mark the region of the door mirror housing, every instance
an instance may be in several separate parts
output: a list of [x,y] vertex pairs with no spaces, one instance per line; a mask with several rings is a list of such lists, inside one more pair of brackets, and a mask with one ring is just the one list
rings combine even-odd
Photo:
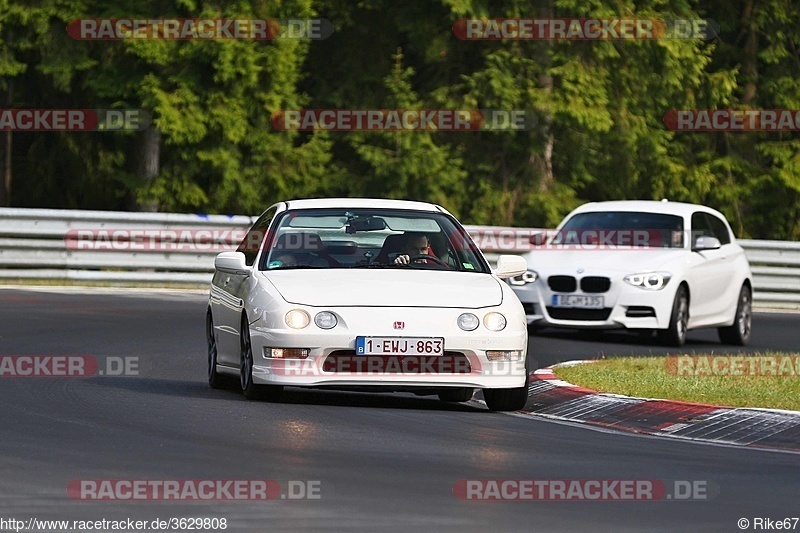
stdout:
[[235,251],[231,252],[223,252],[217,255],[214,262],[215,269],[223,272],[241,275],[249,275],[250,269],[245,262],[245,255],[240,252]]
[[500,255],[497,261],[497,266],[493,271],[493,273],[502,279],[506,279],[524,274],[527,270],[527,262],[523,257],[514,255]]
[[721,243],[719,239],[715,237],[707,236],[698,236],[695,240],[693,251],[697,251],[712,250],[721,248]]

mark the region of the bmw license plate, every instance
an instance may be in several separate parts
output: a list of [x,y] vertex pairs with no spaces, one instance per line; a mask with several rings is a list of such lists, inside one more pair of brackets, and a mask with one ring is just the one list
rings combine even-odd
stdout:
[[416,337],[356,337],[356,355],[444,355],[444,338]]
[[573,295],[553,295],[552,300],[552,306],[562,308],[573,308],[596,309],[600,309],[604,308],[604,300],[603,296]]

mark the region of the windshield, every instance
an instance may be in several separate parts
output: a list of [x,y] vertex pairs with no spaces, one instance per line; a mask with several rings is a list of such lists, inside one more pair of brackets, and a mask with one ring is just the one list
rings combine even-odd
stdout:
[[551,244],[563,245],[624,246],[651,248],[680,248],[684,247],[683,232],[683,218],[675,215],[644,212],[593,212],[576,214],[564,224],[552,239]]
[[397,268],[489,273],[489,268],[469,236],[451,217],[441,213],[372,209],[306,209],[288,211],[282,214],[267,241],[259,266],[260,270],[355,268]]

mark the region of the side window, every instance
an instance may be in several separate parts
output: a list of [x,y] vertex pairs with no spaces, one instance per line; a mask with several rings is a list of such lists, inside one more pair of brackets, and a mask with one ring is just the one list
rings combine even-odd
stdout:
[[719,239],[721,244],[724,245],[729,244],[731,240],[730,234],[725,223],[715,215],[706,214],[706,216],[715,236]]
[[714,231],[710,225],[705,213],[701,212],[696,212],[692,214],[691,225],[691,246],[694,247],[694,244],[697,238],[701,236],[715,237]]
[[245,254],[245,261],[248,266],[253,265],[269,228],[270,224],[276,213],[278,207],[273,207],[266,211],[255,223],[248,231],[244,238],[236,250]]

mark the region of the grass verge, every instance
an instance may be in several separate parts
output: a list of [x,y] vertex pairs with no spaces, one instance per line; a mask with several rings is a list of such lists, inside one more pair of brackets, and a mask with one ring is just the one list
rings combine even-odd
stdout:
[[742,356],[698,355],[690,357],[630,357],[606,359],[596,363],[555,368],[555,373],[559,378],[575,385],[598,391],[637,397],[665,399],[733,407],[757,407],[800,411],[800,353],[759,353]]

